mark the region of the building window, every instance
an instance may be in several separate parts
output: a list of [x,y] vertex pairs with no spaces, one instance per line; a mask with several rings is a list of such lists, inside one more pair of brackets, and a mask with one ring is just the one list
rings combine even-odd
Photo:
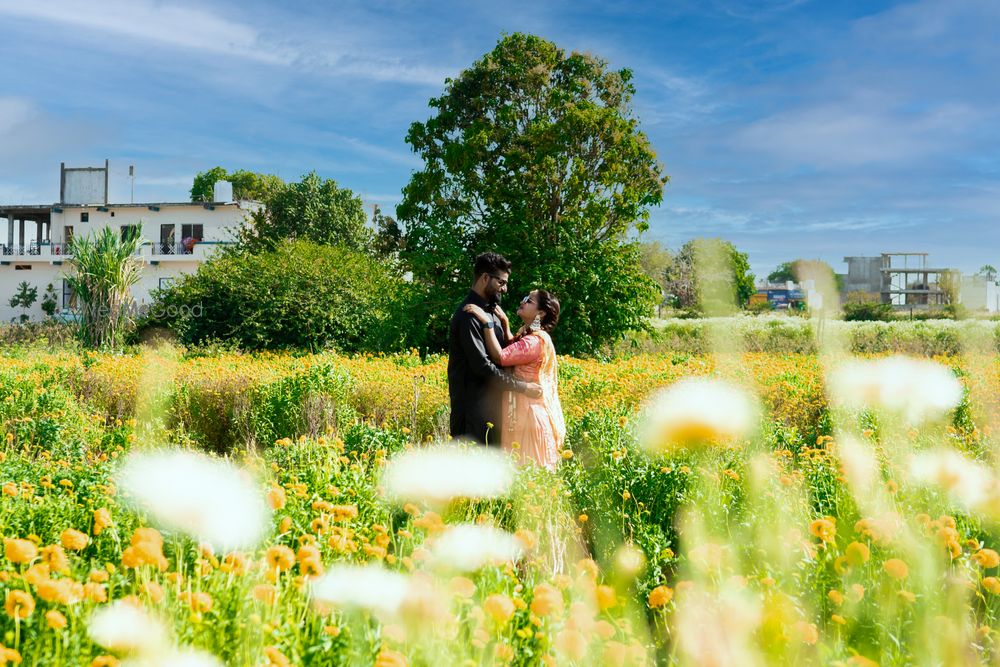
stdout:
[[62,280],[62,309],[72,309],[76,307],[77,298],[75,293],[71,288],[68,280]]
[[28,264],[17,264],[15,265],[14,266],[15,270],[30,270],[32,269],[32,265]]
[[191,254],[196,243],[203,240],[203,224],[182,224],[181,229],[181,244],[183,254]]
[[159,289],[166,289],[170,287],[174,283],[175,277],[160,277],[159,280]]
[[176,254],[175,224],[161,224],[160,229],[160,241],[159,254]]
[[110,212],[110,217],[115,217],[115,212],[113,211]]
[[88,222],[89,220],[89,212],[81,212],[80,215],[80,221],[83,222]]

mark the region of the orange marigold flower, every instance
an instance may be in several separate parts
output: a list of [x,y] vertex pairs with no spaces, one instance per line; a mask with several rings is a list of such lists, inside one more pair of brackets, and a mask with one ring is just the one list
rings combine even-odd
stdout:
[[274,585],[266,584],[258,584],[253,589],[253,598],[269,606],[274,605],[277,599],[277,590]]
[[265,555],[265,560],[269,570],[281,572],[288,570],[295,564],[295,554],[289,547],[282,545],[274,545],[268,549]]
[[383,648],[377,656],[373,667],[407,667],[409,663],[406,658],[402,653],[389,649]]
[[836,536],[836,525],[827,518],[815,519],[810,525],[809,531],[812,535],[819,538],[822,542],[827,543],[833,542]]
[[61,545],[66,549],[73,551],[79,551],[83,549],[87,546],[89,539],[87,535],[79,531],[72,528],[68,528],[61,533],[60,540]]
[[267,667],[292,667],[292,664],[288,658],[279,650],[273,646],[264,647],[265,658],[266,657],[268,661]]
[[984,577],[981,582],[982,585],[986,590],[995,595],[1000,595],[1000,580],[996,577],[991,576],[989,577]]
[[22,564],[28,563],[36,557],[38,553],[37,545],[29,540],[14,538],[8,538],[4,540],[4,549],[5,557],[13,563]]
[[70,564],[62,545],[55,544],[44,547],[40,550],[42,561],[48,565],[51,571],[64,574],[68,574],[70,570]]
[[110,512],[107,508],[100,508],[93,511],[93,526],[92,531],[93,535],[98,536],[107,528],[113,526],[113,521]]
[[563,595],[561,591],[553,586],[543,583],[536,586],[530,608],[533,613],[540,617],[544,617],[552,614],[561,612],[563,608]]
[[982,549],[972,556],[972,560],[984,569],[988,569],[996,567],[1000,564],[1000,555],[995,550],[989,549]]
[[673,590],[667,586],[661,585],[651,590],[647,597],[647,602],[649,607],[654,609],[663,607],[671,601],[673,597]]
[[18,619],[25,619],[33,613],[35,606],[35,600],[28,592],[21,590],[12,590],[7,592],[5,603],[5,611],[10,617]]
[[267,494],[267,501],[272,510],[278,511],[284,508],[286,504],[286,495],[284,489],[274,484],[269,490]]
[[611,586],[601,585],[596,588],[596,596],[598,608],[602,611],[613,607],[618,603],[616,591]]
[[67,619],[62,613],[57,610],[51,610],[45,613],[45,618],[47,626],[52,629],[59,630],[65,628],[67,625]]
[[503,594],[494,594],[487,597],[483,603],[483,610],[495,621],[500,624],[505,624],[510,620],[515,611],[515,606],[512,600],[507,596]]
[[113,656],[109,655],[101,655],[94,658],[90,663],[90,667],[119,667],[119,660]]
[[93,582],[87,582],[84,586],[84,595],[87,600],[99,603],[103,603],[108,601],[107,590],[104,584]]
[[908,567],[906,563],[900,559],[894,558],[886,561],[883,566],[884,569],[889,576],[895,579],[900,580],[905,579],[908,575]]

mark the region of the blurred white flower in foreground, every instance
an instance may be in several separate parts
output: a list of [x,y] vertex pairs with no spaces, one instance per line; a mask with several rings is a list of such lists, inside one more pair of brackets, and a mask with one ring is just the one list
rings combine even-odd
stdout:
[[410,451],[393,457],[386,466],[382,480],[383,491],[388,498],[401,502],[422,501],[432,504],[443,504],[455,498],[489,498],[505,495],[512,484],[515,474],[515,468],[509,457],[497,450],[480,447],[470,448],[451,445],[439,445]]
[[122,667],[224,667],[222,662],[213,655],[205,652],[187,649],[188,650],[175,650],[158,655],[135,660],[128,660],[122,663]]
[[96,610],[91,617],[87,629],[88,634],[95,643],[106,649],[120,653],[138,655],[158,655],[165,650],[168,645],[167,631],[164,625],[142,608],[132,603],[117,601]]
[[855,408],[872,407],[899,414],[911,424],[917,424],[927,419],[937,417],[956,407],[960,403],[963,393],[962,385],[950,369],[936,362],[897,355],[869,361],[853,361],[844,364],[832,372],[829,383],[832,397],[844,405]]
[[997,515],[998,484],[991,472],[984,466],[953,450],[943,449],[915,454],[910,463],[910,472],[915,482],[934,487],[950,496],[951,500],[969,510]]
[[757,407],[755,401],[742,389],[725,381],[700,378],[687,378],[660,390],[650,397],[643,414],[641,437],[644,445],[654,451],[666,452],[674,449],[695,448],[731,442],[749,436],[753,430],[757,419]]
[[410,591],[410,578],[375,565],[356,566],[348,565],[333,566],[321,577],[311,583],[311,595],[315,601],[344,609],[362,609],[386,616],[392,616],[399,613]]
[[139,452],[128,457],[118,476],[119,484],[142,510],[147,512],[155,523],[164,528],[181,531],[220,550],[228,550],[252,547],[262,538],[269,522],[269,512],[261,489],[248,473],[229,463],[190,451]]
[[516,538],[511,534],[491,526],[471,524],[461,524],[450,528],[433,543],[432,556],[436,564],[461,571],[473,571],[493,562],[516,561],[522,554],[522,547]]

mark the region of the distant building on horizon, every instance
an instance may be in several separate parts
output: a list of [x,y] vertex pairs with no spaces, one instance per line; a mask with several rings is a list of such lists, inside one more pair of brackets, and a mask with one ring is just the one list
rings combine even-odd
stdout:
[[103,167],[68,168],[63,164],[60,171],[60,202],[53,204],[0,204],[0,217],[6,221],[6,234],[0,234],[0,321],[11,321],[23,312],[9,306],[9,300],[23,280],[38,289],[38,300],[27,313],[34,320],[44,317],[40,302],[48,284],[52,284],[58,296],[58,310],[64,316],[71,315],[76,302],[65,280],[65,275],[72,271],[70,243],[74,237],[92,235],[106,227],[112,227],[122,235],[137,234],[144,240],[137,253],[142,261],[142,276],[132,291],[138,306],[149,305],[151,291],[166,285],[180,275],[191,273],[219,248],[234,243],[233,231],[261,206],[258,202],[233,201],[231,183],[218,182],[212,202],[109,203],[108,198],[108,164]]

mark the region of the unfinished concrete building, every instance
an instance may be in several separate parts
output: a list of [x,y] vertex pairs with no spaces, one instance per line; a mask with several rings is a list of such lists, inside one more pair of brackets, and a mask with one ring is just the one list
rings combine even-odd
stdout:
[[844,261],[848,264],[848,271],[844,276],[844,294],[864,293],[879,301],[898,307],[927,307],[942,306],[950,303],[959,286],[960,274],[956,269],[928,267],[928,253],[895,252],[883,253],[877,257],[845,257]]

